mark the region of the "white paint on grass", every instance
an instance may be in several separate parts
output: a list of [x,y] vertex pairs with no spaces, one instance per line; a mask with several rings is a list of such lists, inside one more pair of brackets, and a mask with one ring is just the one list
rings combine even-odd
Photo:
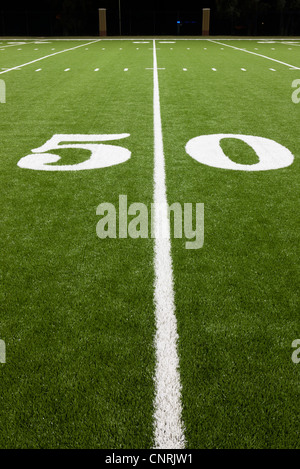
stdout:
[[101,41],[99,40],[95,40],[92,42],[84,44],[60,51],[48,55],[23,64],[15,67],[10,68],[4,71],[0,72],[0,75],[11,71],[16,70],[20,68],[40,61],[57,55],[63,53],[74,50],[87,45],[95,43]]
[[165,162],[163,148],[163,140],[160,107],[158,72],[155,40],[153,40],[153,97],[154,119],[154,207],[154,227],[155,239],[154,258],[155,274],[154,295],[156,326],[155,344],[156,354],[155,389],[154,415],[155,435],[155,449],[183,449],[185,444],[182,420],[181,387],[179,373],[179,360],[177,350],[177,344],[178,338],[175,312],[170,234],[170,223],[168,215],[168,206],[166,192]]
[[[61,41],[70,42],[75,41],[79,42],[88,40],[90,41],[95,40],[95,37],[81,39],[79,38],[65,38],[67,37],[54,38],[50,37],[51,41]],[[219,40],[226,41],[250,41],[248,42],[254,41],[258,41],[259,38],[240,38],[235,37],[231,38],[222,38]],[[99,41],[135,41],[137,38],[123,38],[119,37],[115,38],[106,38],[104,39],[99,39]],[[207,39],[201,38],[182,38],[176,37],[171,40],[175,42],[178,41],[207,41]],[[27,41],[32,40],[27,38],[10,38],[10,40]],[[270,40],[276,41],[286,41],[286,38],[270,38]],[[152,41],[156,38],[147,38]],[[298,38],[293,38],[296,40]],[[260,39],[263,40],[263,38]]]
[[[97,169],[104,168],[120,164],[126,162],[131,156],[131,152],[127,149],[120,146],[103,144],[98,142],[103,142],[122,139],[130,136],[130,134],[56,134],[39,148],[32,149],[32,154],[23,157],[17,164],[20,168],[27,169],[45,171],[76,171]],[[90,158],[81,163],[66,165],[52,165],[61,159],[59,154],[48,153],[49,151],[67,149],[82,149],[90,151]]]
[[300,70],[300,68],[294,66],[278,60],[261,54],[244,49],[239,48],[231,45],[222,43],[211,39],[208,39],[208,41],[216,44],[223,45],[230,48],[247,53],[269,60],[279,63],[286,66],[291,67],[294,69]]
[[[256,136],[233,134],[214,134],[198,136],[192,139],[186,144],[186,152],[193,158],[200,163],[213,167],[230,170],[251,171],[264,171],[285,168],[291,165],[294,160],[293,154],[284,146],[272,140]],[[251,165],[235,163],[225,154],[221,146],[221,141],[225,139],[231,139],[240,140],[248,144],[255,152],[260,162]]]

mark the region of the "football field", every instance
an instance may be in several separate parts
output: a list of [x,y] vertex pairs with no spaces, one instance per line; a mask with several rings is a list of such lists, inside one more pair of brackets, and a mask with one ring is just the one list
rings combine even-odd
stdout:
[[[0,338],[3,349],[0,367],[0,448],[80,448],[121,449],[300,448],[299,412],[300,366],[292,360],[292,343],[300,337],[299,309],[300,149],[300,39],[185,39],[173,38],[79,39],[0,39]],[[184,235],[175,237],[173,214],[169,218],[167,206],[193,204],[193,228],[196,232],[196,204],[204,204],[203,243]],[[154,213],[148,227],[149,236],[132,229],[142,204]],[[112,236],[99,237],[99,222],[115,207],[115,224],[105,226]],[[120,207],[120,195],[132,209],[125,216]]]

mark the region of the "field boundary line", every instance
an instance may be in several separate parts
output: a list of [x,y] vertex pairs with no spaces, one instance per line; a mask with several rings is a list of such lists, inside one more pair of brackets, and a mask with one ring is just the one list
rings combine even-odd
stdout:
[[8,70],[2,71],[1,70],[0,75],[26,66],[40,61],[59,54],[77,49],[78,48],[82,47],[99,42],[99,40],[95,40],[95,41],[79,45],[72,48],[62,50],[48,55],[34,60],[8,69]]
[[160,105],[157,58],[155,40],[153,40],[153,101],[154,123],[154,230],[155,234],[154,247],[154,267],[155,271],[154,294],[156,328],[155,341],[156,360],[155,379],[154,423],[155,437],[155,449],[184,449],[185,443],[182,420],[181,388],[179,372],[179,359],[177,349],[178,336],[177,331],[177,322],[175,314],[174,289],[170,234],[170,221],[168,215],[168,208],[166,188],[165,161],[163,147],[163,140]]
[[[207,38],[183,37],[179,37],[157,36],[155,39],[153,36],[149,37],[141,37],[137,36],[132,38],[116,37],[103,37],[98,41],[126,41],[147,40],[151,41],[156,40],[163,40],[186,41],[207,41]],[[0,40],[7,41],[12,40],[19,41],[30,41],[34,40],[47,41],[45,40],[54,41],[90,41],[97,40],[94,38],[65,38],[41,37],[37,37],[31,38],[22,38],[4,37],[0,37]],[[288,37],[284,38],[280,37],[270,38],[263,37],[249,38],[244,37],[242,38],[239,37],[223,38],[218,39],[217,36],[215,40],[226,41],[260,41],[260,40],[268,42],[269,41],[284,41],[293,40],[300,41],[300,37]]]
[[206,40],[208,41],[217,44],[232,48],[233,49],[238,50],[242,52],[248,53],[256,56],[264,58],[283,65],[287,66],[296,70],[300,70],[300,68],[272,58],[261,54],[243,49],[227,44],[221,43],[221,42],[209,39]]

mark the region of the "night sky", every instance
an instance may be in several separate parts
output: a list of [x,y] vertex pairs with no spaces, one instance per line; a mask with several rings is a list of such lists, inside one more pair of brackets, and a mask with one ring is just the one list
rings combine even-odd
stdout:
[[[122,35],[201,35],[202,8],[211,7],[211,34],[216,35],[220,34],[237,35],[300,35],[300,0],[167,0],[121,0],[122,24]],[[98,8],[107,8],[108,35],[119,35],[118,9],[119,0],[43,0],[39,2],[31,0],[1,0],[0,9],[0,35],[42,35],[46,36],[65,35],[98,35]],[[182,24],[179,31],[177,25],[179,19]]]

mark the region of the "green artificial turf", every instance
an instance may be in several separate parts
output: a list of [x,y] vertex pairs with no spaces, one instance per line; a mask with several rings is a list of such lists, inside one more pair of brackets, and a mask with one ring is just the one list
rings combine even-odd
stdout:
[[[149,207],[153,199],[153,44],[128,41],[100,41],[40,61],[1,75],[7,90],[6,104],[0,104],[0,208],[1,212],[0,263],[0,339],[6,340],[7,364],[0,364],[0,448],[153,448],[153,414],[155,354],[153,342],[155,331],[153,296],[153,239],[98,239],[96,207],[106,201],[118,207],[119,194],[128,195],[128,204],[141,201]],[[185,250],[185,239],[172,239],[172,252],[185,435],[187,448],[299,448],[299,365],[293,364],[291,343],[300,336],[299,317],[299,128],[300,106],[292,103],[292,81],[300,77],[300,72],[270,60],[207,41],[177,41],[171,45],[156,40],[160,95],[168,203],[205,203],[205,244],[201,250]],[[33,171],[16,166],[19,160],[57,134],[113,134],[130,133],[130,138],[107,143],[123,146],[132,152],[130,160],[120,165],[95,170],[72,172]],[[253,135],[272,139],[288,148],[295,157],[293,165],[283,169],[258,172],[229,171],[200,164],[186,153],[185,144],[196,136],[221,133]],[[53,41],[43,44],[26,44],[2,49],[9,41],[0,40],[0,71],[82,44],[74,41]],[[300,67],[299,46],[275,43],[263,44],[253,41],[219,41]],[[221,141],[223,152],[238,164],[256,164],[257,156],[247,144],[232,138]],[[88,158],[86,150],[61,149],[59,164],[76,164]]]
[[[291,82],[300,74],[282,65],[272,63],[260,58],[214,44],[187,42],[176,44],[176,49],[159,52],[159,65],[167,68],[160,75],[161,105],[165,147],[169,202],[196,202],[205,204],[205,243],[203,249],[196,251],[186,251],[181,240],[173,240],[173,253],[176,305],[179,325],[181,372],[184,414],[188,448],[299,448],[299,369],[291,360],[291,346],[293,339],[299,336],[299,169],[299,146],[298,125],[300,108],[291,101]],[[285,169],[253,173],[212,168],[198,163],[187,155],[184,148],[190,138],[214,133],[255,135],[272,139],[286,146],[296,156],[293,165]],[[250,147],[232,139],[222,141],[222,149],[236,163],[253,164],[257,162]],[[170,53],[177,54],[177,60],[188,70],[182,75],[176,74],[176,65]],[[268,55],[269,45],[258,45],[261,54]],[[233,43],[238,47],[247,47],[249,42]],[[291,64],[300,66],[298,57]],[[275,73],[269,70],[270,65],[279,71]],[[210,67],[217,68],[213,74]],[[247,74],[240,69],[247,68]]]

